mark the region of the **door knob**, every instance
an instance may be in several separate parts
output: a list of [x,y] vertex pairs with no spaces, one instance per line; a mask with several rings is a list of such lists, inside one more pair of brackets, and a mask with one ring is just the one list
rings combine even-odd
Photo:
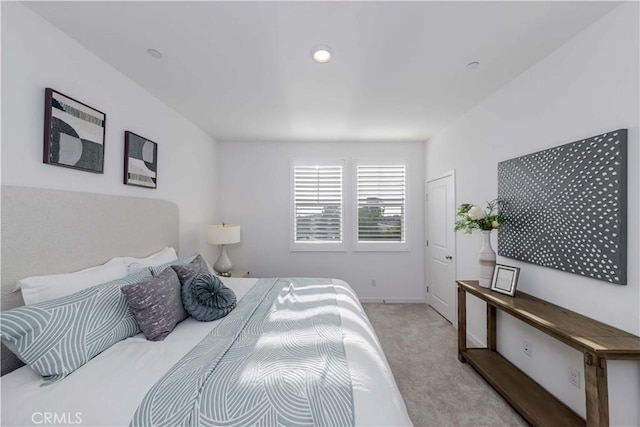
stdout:
[[446,256],[445,259],[451,260],[454,258],[451,256]]

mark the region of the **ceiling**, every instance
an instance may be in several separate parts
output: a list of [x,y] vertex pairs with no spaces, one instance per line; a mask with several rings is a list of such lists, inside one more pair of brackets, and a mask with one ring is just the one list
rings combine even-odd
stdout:
[[[220,141],[424,141],[618,5],[611,2],[425,2],[92,2],[28,2],[27,6]],[[335,54],[330,62],[322,64],[311,61],[311,49],[318,45],[329,45]],[[145,53],[150,47],[164,54],[158,61]],[[465,70],[466,63],[479,60],[480,66],[474,71]]]

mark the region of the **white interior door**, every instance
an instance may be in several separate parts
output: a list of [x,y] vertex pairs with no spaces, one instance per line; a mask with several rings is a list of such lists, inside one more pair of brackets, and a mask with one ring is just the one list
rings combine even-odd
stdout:
[[454,172],[451,172],[441,177],[427,182],[426,212],[427,250],[427,298],[429,305],[454,324],[456,320],[455,263],[453,257],[455,253],[455,236],[454,232],[455,206]]

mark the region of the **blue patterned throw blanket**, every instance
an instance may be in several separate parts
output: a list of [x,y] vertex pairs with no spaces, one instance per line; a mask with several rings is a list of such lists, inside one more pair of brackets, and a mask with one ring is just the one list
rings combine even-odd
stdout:
[[132,427],[153,426],[354,426],[353,391],[342,339],[341,320],[333,282],[328,279],[281,279],[260,279],[222,322],[161,378],[149,391],[138,408],[131,422]]

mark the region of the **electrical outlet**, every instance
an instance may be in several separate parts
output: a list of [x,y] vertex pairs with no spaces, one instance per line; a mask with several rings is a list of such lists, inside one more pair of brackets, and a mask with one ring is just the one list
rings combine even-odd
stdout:
[[532,357],[533,347],[532,349],[532,344],[527,340],[523,340],[522,350],[524,354],[525,354],[530,357]]
[[377,286],[377,282],[376,279],[372,279],[372,282],[371,283],[372,287],[376,287]]
[[580,389],[581,387],[581,377],[580,372],[577,368],[569,367],[568,375],[568,379],[569,383],[576,387]]

